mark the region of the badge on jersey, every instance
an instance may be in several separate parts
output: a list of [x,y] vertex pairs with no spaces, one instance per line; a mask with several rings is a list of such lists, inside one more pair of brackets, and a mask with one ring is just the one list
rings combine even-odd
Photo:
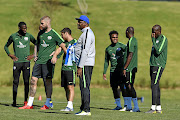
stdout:
[[49,36],[47,37],[49,41],[50,40],[52,39],[52,36]]
[[27,41],[28,41],[28,37],[24,37],[24,40]]

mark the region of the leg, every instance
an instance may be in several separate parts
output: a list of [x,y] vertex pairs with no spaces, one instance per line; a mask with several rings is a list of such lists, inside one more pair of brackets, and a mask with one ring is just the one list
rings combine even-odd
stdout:
[[21,71],[21,64],[23,63],[14,63],[13,70],[13,76],[14,80],[13,81],[13,104],[11,105],[16,106],[16,102],[17,92],[19,81],[19,79]]
[[34,97],[36,92],[37,87],[37,83],[38,79],[39,78],[35,77],[32,76],[30,83],[30,97]]
[[68,88],[69,95],[68,93],[68,99],[69,97],[68,101],[73,101],[74,97],[74,85],[68,85],[67,89]]
[[25,62],[23,66],[23,72],[24,86],[24,95],[25,93],[24,101],[27,101],[29,90],[29,84],[30,70],[30,62]]

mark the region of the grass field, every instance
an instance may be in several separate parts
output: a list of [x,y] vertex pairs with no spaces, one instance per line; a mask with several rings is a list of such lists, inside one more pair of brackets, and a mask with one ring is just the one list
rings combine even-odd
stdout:
[[[103,81],[102,76],[104,60],[104,51],[106,47],[110,44],[108,33],[113,29],[119,31],[119,39],[122,43],[126,44],[128,40],[125,37],[125,31],[128,26],[133,26],[135,29],[135,36],[138,40],[139,51],[138,54],[138,72],[136,77],[136,81],[135,85],[142,87],[150,87],[149,66],[149,61],[151,49],[152,45],[150,36],[151,32],[151,29],[154,24],[160,24],[162,27],[162,32],[168,39],[168,57],[167,64],[160,83],[161,87],[166,88],[173,88],[180,87],[180,76],[176,73],[180,73],[180,58],[178,49],[179,45],[179,31],[180,21],[179,23],[180,15],[180,2],[160,2],[152,1],[154,2],[144,1],[132,1],[110,0],[87,0],[88,6],[88,16],[90,19],[90,26],[94,32],[96,37],[96,63],[94,68],[94,72],[92,78],[92,84],[99,85],[109,85],[109,81]],[[77,28],[75,18],[80,16],[81,14],[76,0],[52,0],[57,1],[52,4],[45,4],[44,0],[40,0],[41,2],[34,0],[0,0],[0,26],[2,30],[1,32],[0,47],[1,54],[0,55],[0,62],[4,64],[0,64],[0,85],[12,85],[12,69],[13,63],[11,59],[5,53],[3,48],[9,36],[13,33],[17,31],[17,25],[19,21],[26,21],[28,28],[28,32],[35,36],[37,35],[38,29],[38,25],[40,17],[44,15],[49,15],[52,19],[52,27],[59,32],[59,31],[65,27],[70,27],[72,30],[72,35],[78,39],[81,33]],[[61,60],[58,60],[56,67],[53,83],[59,85],[61,64]],[[11,44],[10,49],[11,53],[13,50]],[[34,63],[31,61],[31,69]],[[108,73],[107,73],[109,78],[109,71]]]
[[[38,109],[43,105],[45,101],[45,97],[44,88],[42,87],[38,87],[34,103],[35,106],[33,110],[20,110],[16,108],[9,106],[12,102],[12,98],[11,87],[0,87],[1,94],[0,95],[0,120],[22,120],[26,119],[27,120],[32,119],[37,120],[48,119],[55,120],[53,119],[66,120],[82,120],[80,119],[89,120],[115,120],[119,119],[124,120],[179,120],[180,116],[179,114],[180,110],[179,99],[180,101],[180,96],[177,96],[180,94],[180,90],[161,90],[161,99],[163,114],[145,114],[144,112],[150,109],[151,103],[151,94],[150,90],[141,89],[137,90],[137,91],[138,96],[142,96],[146,97],[144,103],[139,102],[139,107],[142,112],[138,113],[122,112],[110,110],[115,107],[111,89],[109,88],[91,88],[91,111],[92,115],[90,116],[75,116],[74,113],[79,111],[80,101],[80,91],[78,87],[75,88],[74,111],[75,112],[61,112],[60,109],[64,109],[65,106],[66,108],[66,101],[63,88],[56,86],[53,90],[53,94],[52,98],[54,102],[54,108],[55,109],[51,110],[42,111]],[[23,100],[23,86],[19,86],[19,90],[17,102],[18,102],[19,106],[22,106]],[[42,94],[42,101],[38,101],[38,96]],[[121,100],[122,102],[123,104],[123,100]]]

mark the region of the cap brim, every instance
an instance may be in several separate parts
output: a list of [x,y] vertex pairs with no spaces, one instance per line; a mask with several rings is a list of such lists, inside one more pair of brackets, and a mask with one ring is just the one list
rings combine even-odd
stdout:
[[84,21],[78,18],[74,18],[77,20]]

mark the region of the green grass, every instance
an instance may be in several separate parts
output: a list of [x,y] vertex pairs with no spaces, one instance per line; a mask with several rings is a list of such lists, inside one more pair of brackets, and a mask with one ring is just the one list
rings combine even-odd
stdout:
[[[66,106],[66,102],[64,90],[58,86],[56,86],[53,90],[53,94],[52,98],[54,102],[54,108],[55,109],[51,110],[42,111],[38,109],[43,105],[45,101],[45,97],[44,88],[42,87],[38,87],[34,102],[35,106],[33,110],[20,110],[16,108],[9,106],[12,102],[12,93],[11,91],[12,87],[0,87],[1,94],[0,95],[0,111],[1,115],[0,119],[3,120],[7,119],[5,120],[15,119],[13,120],[36,119],[40,120],[42,119],[46,119],[75,120],[83,119],[92,120],[114,120],[118,119],[129,120],[131,119],[136,120],[178,120],[180,117],[179,113],[180,111],[179,106],[180,108],[179,102],[180,96],[177,96],[180,94],[180,90],[161,90],[161,102],[163,113],[164,114],[145,114],[144,112],[148,111],[150,109],[151,103],[151,92],[150,90],[142,89],[137,90],[137,91],[138,96],[142,96],[146,97],[144,103],[139,102],[139,107],[142,112],[138,113],[122,112],[110,110],[114,108],[115,108],[114,100],[113,99],[112,92],[110,88],[91,88],[91,110],[92,116],[75,116],[74,113],[79,111],[80,103],[80,91],[78,87],[75,87],[74,112],[61,112],[60,109],[64,109]],[[23,86],[19,86],[17,101],[20,107],[21,105],[22,107],[23,99]],[[38,101],[38,96],[42,94],[42,101]],[[122,104],[123,106],[123,101],[121,98]]]
[[[110,82],[103,81],[102,77],[104,61],[104,53],[105,49],[110,43],[108,33],[112,30],[117,30],[119,33],[119,41],[126,44],[128,40],[125,36],[125,31],[128,26],[133,26],[135,29],[135,36],[138,40],[138,71],[135,84],[136,86],[145,87],[150,87],[149,66],[149,61],[151,49],[152,45],[150,36],[151,34],[151,29],[154,24],[160,24],[162,27],[162,32],[168,39],[168,58],[166,67],[161,79],[160,86],[166,88],[173,88],[180,87],[179,75],[180,71],[179,66],[180,68],[180,58],[178,49],[179,45],[179,31],[180,21],[179,23],[180,15],[180,2],[160,2],[152,1],[154,2],[144,1],[131,1],[109,0],[87,0],[88,6],[88,16],[90,19],[90,26],[94,32],[96,37],[96,62],[92,78],[92,84],[104,85],[108,85]],[[78,6],[76,0],[58,0],[57,4],[52,5],[40,4],[43,2],[38,2],[35,0],[0,0],[0,24],[2,31],[1,30],[0,60],[2,64],[0,64],[0,85],[12,85],[12,69],[13,63],[11,59],[7,56],[3,49],[3,45],[4,46],[9,36],[13,33],[17,31],[17,25],[19,21],[25,21],[28,27],[28,31],[36,37],[38,30],[38,23],[41,16],[45,15],[49,15],[52,19],[52,27],[59,32],[59,31],[65,27],[70,27],[72,30],[72,35],[78,39],[81,33],[77,28],[77,21],[73,18],[79,17],[81,14]],[[53,83],[58,84],[60,80],[61,59],[57,61]],[[13,51],[11,44],[10,51]],[[34,63],[32,61],[31,68],[32,68]],[[108,78],[109,76],[109,70],[108,72]]]

